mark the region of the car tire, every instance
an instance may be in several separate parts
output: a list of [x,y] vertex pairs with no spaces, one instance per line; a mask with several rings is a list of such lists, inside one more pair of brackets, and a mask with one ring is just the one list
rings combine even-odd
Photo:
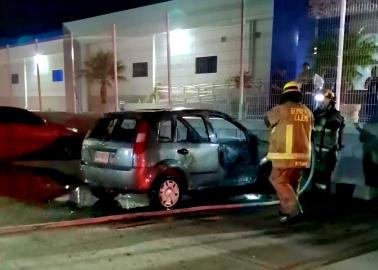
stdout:
[[150,203],[153,208],[170,210],[176,208],[180,205],[184,189],[179,178],[175,176],[162,176],[153,186],[150,196]]
[[98,199],[102,201],[108,201],[113,200],[119,195],[118,193],[114,191],[110,191],[106,190],[103,188],[91,188],[91,194]]

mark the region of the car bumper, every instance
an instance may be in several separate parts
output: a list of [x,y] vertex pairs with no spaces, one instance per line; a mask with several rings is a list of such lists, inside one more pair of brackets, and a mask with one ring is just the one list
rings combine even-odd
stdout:
[[125,170],[121,170],[92,166],[94,165],[82,165],[82,169],[85,183],[92,187],[98,187],[120,191],[122,193],[140,193],[147,192],[150,188],[152,180],[150,176],[149,170],[145,168]]

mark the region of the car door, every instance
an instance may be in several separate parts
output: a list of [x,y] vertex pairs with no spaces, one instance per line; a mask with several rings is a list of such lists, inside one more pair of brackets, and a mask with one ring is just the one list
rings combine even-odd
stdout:
[[240,125],[219,115],[209,115],[207,120],[210,124],[214,133],[215,133],[216,139],[219,145],[220,165],[223,171],[222,186],[240,186],[252,184],[256,178],[257,174],[257,166],[256,162],[257,158],[257,154],[255,142],[252,142],[247,130],[242,128]]
[[218,187],[220,185],[219,176],[219,150],[218,144],[210,141],[208,129],[202,116],[184,115],[183,116],[177,117],[174,122],[174,145],[176,154],[176,158],[189,174],[189,189],[202,189]]

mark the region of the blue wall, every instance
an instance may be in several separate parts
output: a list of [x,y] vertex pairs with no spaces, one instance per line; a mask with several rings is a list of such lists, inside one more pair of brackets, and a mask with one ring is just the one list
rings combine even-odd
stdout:
[[308,12],[308,0],[275,0],[274,7],[273,35],[272,54],[272,60],[271,64],[272,74],[280,67],[284,67],[288,70],[287,79],[294,79],[300,70],[303,62],[311,62],[311,46],[315,37],[315,20],[309,17]]

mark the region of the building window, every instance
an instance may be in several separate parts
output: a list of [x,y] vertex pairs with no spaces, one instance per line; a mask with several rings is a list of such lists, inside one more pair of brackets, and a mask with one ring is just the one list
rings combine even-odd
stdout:
[[19,84],[19,74],[12,74],[11,76],[11,80],[12,84]]
[[53,70],[52,73],[52,81],[55,82],[62,82],[63,80],[63,70],[61,69],[57,69],[59,70]]
[[208,57],[197,57],[196,60],[196,74],[216,73],[217,73],[217,56],[210,56]]
[[133,63],[133,77],[148,77],[148,63],[146,62],[142,62],[138,63]]

